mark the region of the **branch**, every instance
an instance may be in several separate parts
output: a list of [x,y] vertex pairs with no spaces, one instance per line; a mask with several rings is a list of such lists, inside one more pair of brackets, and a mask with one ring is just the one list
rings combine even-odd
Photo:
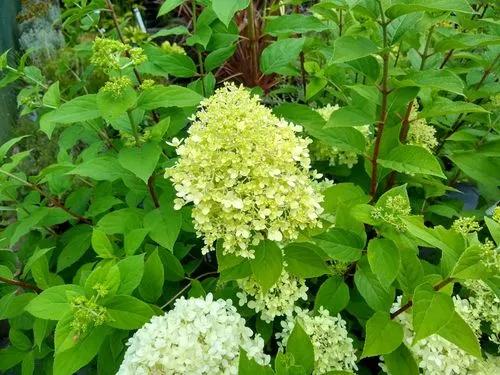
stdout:
[[41,289],[35,285],[30,284],[22,281],[11,279],[10,279],[0,276],[0,282],[11,285],[18,286],[22,288],[32,290],[38,293],[42,292],[42,289]]
[[371,173],[370,194],[372,198],[375,197],[377,189],[378,166],[378,162],[377,162],[380,150],[380,146],[385,124],[387,117],[387,110],[389,90],[388,89],[389,56],[389,52],[387,49],[387,25],[381,3],[378,1],[382,21],[381,21],[384,51],[382,55],[383,63],[383,73],[380,90],[382,94],[380,117],[377,124],[377,132],[374,147],[373,155],[371,159],[371,163],[372,169]]
[[[191,282],[185,286],[177,293],[163,305],[162,304],[161,309],[163,309],[173,302],[174,301],[179,297],[192,285]],[[215,275],[219,273],[216,271],[211,271],[198,276],[194,279],[190,279],[191,281],[194,280],[198,280],[207,276]]]
[[[393,319],[404,312],[411,308],[413,305],[413,301],[409,300],[407,303],[394,312],[390,314],[390,318]],[[438,291],[450,283],[454,281],[454,279],[452,278],[446,278],[439,283],[437,284],[433,287],[434,291]]]

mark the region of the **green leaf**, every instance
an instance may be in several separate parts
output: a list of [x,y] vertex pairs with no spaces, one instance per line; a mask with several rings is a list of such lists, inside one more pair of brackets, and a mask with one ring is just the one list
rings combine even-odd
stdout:
[[364,136],[360,131],[353,127],[335,127],[331,128],[324,128],[314,136],[327,145],[334,147],[342,151],[350,151],[359,154],[363,154],[366,147],[366,140]]
[[180,231],[182,224],[182,215],[180,211],[177,211],[170,207],[165,207],[162,205],[160,209],[153,210],[144,216],[144,227],[149,229],[149,237],[156,242],[167,249],[172,250]]
[[327,279],[320,287],[316,295],[314,306],[315,311],[318,311],[321,306],[327,310],[331,316],[335,316],[348,305],[350,296],[348,287],[341,277],[335,276]]
[[455,152],[446,156],[455,164],[468,176],[482,184],[490,186],[496,189],[499,184],[498,176],[489,172],[490,171],[499,170],[500,166],[499,158],[495,158],[485,157],[475,151],[471,150],[469,151]]
[[296,322],[292,331],[287,341],[286,347],[287,353],[292,354],[295,360],[295,363],[305,368],[306,373],[311,373],[314,368],[314,348],[312,342],[307,334],[298,322]]
[[144,271],[144,254],[139,254],[141,255],[129,256],[117,263],[117,266],[120,272],[120,277],[121,279],[119,288],[117,292],[119,294],[123,294],[127,295],[132,293],[139,285],[143,277]]
[[410,249],[402,248],[404,249],[400,249],[400,256],[401,260],[400,271],[398,274],[397,278],[399,285],[404,292],[408,295],[412,295],[416,287],[423,282],[424,272],[423,267],[420,261],[417,256],[416,252]]
[[413,343],[425,338],[437,332],[450,321],[454,313],[454,305],[451,297],[443,293],[434,290],[430,284],[422,284],[415,289],[413,305],[413,325],[415,332]]
[[229,24],[233,17],[236,12],[245,8],[248,6],[249,0],[212,0],[212,8],[215,13],[225,26],[228,27]]
[[9,140],[0,146],[0,162],[2,162],[5,157],[10,149],[16,144],[23,139],[27,137],[28,137],[28,135],[24,135],[22,136],[16,137]]
[[164,267],[161,261],[161,259],[158,253],[158,248],[152,252],[148,258],[145,263],[144,270],[144,274],[141,282],[139,286],[139,293],[146,301],[151,302],[155,302],[161,296],[163,292],[164,276]]
[[418,118],[425,118],[442,116],[455,114],[478,113],[488,113],[490,112],[480,106],[475,104],[462,101],[453,101],[446,98],[438,97],[432,104],[429,108],[425,108],[420,114],[419,112]]
[[153,309],[146,303],[132,296],[118,295],[107,302],[105,305],[110,320],[106,322],[107,325],[114,328],[128,330],[137,329],[141,327],[150,320],[154,313]]
[[478,33],[459,33],[443,39],[439,40],[433,47],[433,49],[439,52],[443,52],[448,51],[452,49],[454,50],[469,49],[491,45],[500,44],[500,37],[495,35],[490,35]]
[[88,177],[100,181],[114,181],[122,177],[126,172],[118,162],[117,157],[105,156],[102,156],[90,159],[78,165],[72,170],[66,173],[68,174],[77,175],[84,177]]
[[145,110],[149,110],[157,108],[179,107],[181,108],[197,106],[203,97],[194,91],[184,87],[174,85],[164,86],[158,85],[144,91],[140,96],[137,103],[137,107]]
[[422,71],[414,71],[404,77],[399,83],[400,86],[415,86],[437,90],[447,91],[461,95],[463,95],[464,84],[460,77],[451,71],[446,69],[434,70],[429,70]]
[[50,320],[60,320],[66,314],[71,311],[71,308],[68,299],[68,293],[79,294],[83,294],[84,290],[78,285],[66,284],[68,285],[63,285],[55,286],[45,290],[29,302],[25,309],[28,312],[32,315],[38,318]]
[[419,371],[418,366],[412,353],[405,344],[401,344],[397,349],[390,353],[384,355],[384,361],[387,367],[391,374],[419,375]]
[[282,271],[282,252],[275,242],[267,240],[260,242],[255,248],[255,258],[250,261],[251,268],[255,279],[260,285],[264,294],[277,282],[281,275]]
[[376,312],[368,321],[366,324],[366,337],[361,358],[369,357],[391,353],[400,346],[403,340],[404,333],[403,332],[403,327],[398,323],[390,319],[390,314],[383,312]]
[[98,223],[97,227],[109,235],[114,234],[123,234],[135,229],[142,227],[143,215],[143,211],[135,208],[126,208],[118,210],[110,212],[101,218]]
[[46,254],[54,248],[38,249],[38,248],[34,251],[33,255],[29,258],[24,267],[23,272],[21,275],[21,278],[24,279],[35,263]]
[[185,272],[182,264],[178,258],[170,251],[160,248],[159,254],[162,260],[164,267],[165,279],[169,281],[178,281],[183,280],[185,276]]
[[363,247],[364,247],[364,240],[354,233],[344,229],[338,228],[332,228],[327,231],[317,236],[313,237],[313,241],[332,259],[344,262],[352,262],[360,259]]
[[396,246],[393,241],[386,239],[374,238],[368,243],[367,256],[371,269],[381,284],[383,286],[387,288],[391,285],[396,278],[398,274],[401,262],[399,250]]
[[102,258],[114,258],[114,252],[113,247],[105,232],[99,229],[94,228],[92,234],[91,241],[92,247],[98,256]]
[[300,38],[294,39],[291,38],[287,39],[282,39],[272,43],[263,50],[260,60],[260,68],[263,73],[264,74],[268,75],[272,73],[276,73],[286,75],[294,75],[296,70],[289,65],[297,61],[300,53],[302,51],[305,40],[304,38]]
[[222,65],[223,63],[233,55],[236,49],[236,46],[227,46],[229,47],[224,47],[216,50],[209,53],[205,59],[204,63],[206,71],[211,71]]
[[25,310],[25,308],[29,303],[32,300],[37,296],[33,293],[25,293],[18,295],[11,293],[3,296],[0,300],[0,320],[9,319],[14,318],[22,314]]
[[11,346],[0,350],[0,370],[5,371],[13,367],[22,361],[27,354],[27,353]]
[[411,173],[438,176],[436,177],[446,178],[436,157],[423,147],[412,145],[401,145],[394,148],[386,155],[382,158],[378,159],[379,164],[384,167],[389,168],[402,173]]
[[296,14],[292,14],[279,16],[269,17],[265,25],[264,32],[271,35],[276,36],[279,34],[286,34],[295,33],[299,34],[313,31],[320,32],[329,29],[330,27],[321,22],[319,19],[313,16],[294,13]]
[[365,110],[351,106],[345,106],[333,112],[325,127],[326,128],[349,127],[353,127],[367,125],[375,122],[375,119],[373,115]]
[[438,332],[439,335],[445,339],[453,343],[466,352],[482,360],[481,349],[478,340],[472,329],[460,316],[456,311],[452,317]]
[[415,26],[419,20],[423,17],[423,13],[411,13],[398,17],[388,24],[388,33],[390,37],[392,44],[396,44],[407,33],[415,30]]
[[321,115],[308,106],[295,103],[284,103],[274,108],[273,107],[273,112],[276,116],[281,117],[297,125],[303,126],[307,133],[313,136],[320,134],[325,122]]
[[102,117],[109,121],[113,121],[126,114],[127,110],[131,109],[136,103],[137,99],[137,95],[135,91],[132,87],[127,87],[118,98],[115,93],[107,91],[101,89],[97,95],[96,100],[97,106],[100,112]]
[[324,261],[318,253],[317,254],[313,245],[302,243],[293,243],[284,247],[284,259],[287,264],[287,269],[290,273],[303,278],[307,278],[318,277],[331,272]]
[[147,184],[149,178],[153,173],[158,163],[162,151],[159,145],[155,143],[147,143],[137,147],[125,147],[121,149],[118,156],[118,160],[121,166],[131,172]]
[[97,353],[101,345],[110,331],[109,327],[102,326],[94,328],[73,347],[67,350],[55,355],[54,362],[53,375],[71,375],[91,361]]
[[135,229],[129,232],[125,233],[124,238],[124,245],[126,255],[131,255],[135,253],[139,248],[144,240],[149,231],[148,229],[141,228]]
[[334,41],[333,62],[336,63],[340,63],[359,59],[375,53],[378,51],[378,47],[369,39],[361,36],[346,35],[338,38]]
[[67,242],[57,259],[57,273],[71,266],[82,257],[89,248],[91,244],[92,227],[85,225],[78,225],[68,230],[63,237]]
[[[86,292],[87,296],[95,295],[95,286],[98,285],[108,290],[107,297],[113,296],[117,291],[119,287],[120,283],[120,271],[117,266],[110,262],[105,263],[103,262],[98,265],[89,275],[86,279],[84,287]],[[128,275],[122,275],[125,277]]]
[[158,13],[158,17],[168,13],[172,10],[181,5],[184,1],[185,0],[165,0],[161,6]]
[[410,0],[403,3],[396,3],[388,8],[385,13],[390,18],[395,18],[404,14],[423,11],[433,12],[436,11],[460,13],[473,13],[472,9],[466,0],[435,0],[431,1],[423,0]]
[[450,277],[463,280],[472,279],[480,279],[485,277],[488,273],[488,271],[483,263],[484,251],[479,245],[475,245],[467,248],[460,256],[452,270]]
[[362,258],[358,263],[354,279],[355,284],[360,294],[371,308],[377,311],[389,311],[390,308],[394,300],[395,290],[391,287],[387,289],[382,286],[375,275],[371,271],[366,258]]
[[89,94],[87,95],[79,96],[63,104],[57,109],[51,112],[44,114],[40,119],[40,129],[50,138],[54,129],[56,124],[66,124],[78,122],[82,122],[94,119],[100,117],[101,113],[97,107],[96,94]]
[[497,245],[497,246],[500,245],[500,224],[489,217],[484,217],[485,223],[493,239]]
[[249,358],[246,352],[242,349],[240,349],[239,360],[238,371],[238,375],[273,375],[274,373],[272,369],[268,366],[264,366],[257,363],[253,358]]

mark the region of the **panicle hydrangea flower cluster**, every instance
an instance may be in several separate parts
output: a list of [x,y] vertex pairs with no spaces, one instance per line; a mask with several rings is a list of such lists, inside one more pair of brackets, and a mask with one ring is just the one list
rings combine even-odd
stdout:
[[192,217],[197,234],[204,237],[203,254],[211,250],[215,241],[222,238],[224,254],[232,253],[252,259],[254,250],[248,247],[257,244],[265,238],[275,241],[295,240],[301,230],[321,225],[318,217],[322,212],[322,196],[314,184],[310,174],[310,159],[307,147],[311,140],[296,135],[302,129],[274,116],[269,109],[260,104],[260,100],[242,87],[227,83],[223,88],[218,89],[214,95],[202,101],[200,110],[196,114],[188,131],[189,135],[182,145],[177,139],[171,145],[177,145],[178,162],[171,168],[167,169],[166,176],[171,178],[177,193],[175,209],[193,201]]
[[270,358],[263,351],[264,340],[258,335],[254,335],[251,329],[245,326],[245,321],[237,312],[230,300],[213,300],[213,295],[209,294],[204,298],[194,298],[186,299],[182,297],[176,301],[174,309],[162,316],[155,316],[132,336],[127,343],[128,347],[117,375],[135,375],[158,374],[186,375],[237,374],[240,348],[246,351],[248,356],[261,364],[269,364]]
[[[131,46],[112,39],[97,37],[94,41],[92,49],[93,53],[90,61],[91,63],[104,69],[119,70],[131,64],[136,65],[140,64],[148,60],[142,48]],[[122,59],[127,56],[131,63],[121,66]]]
[[318,312],[315,316],[310,312],[296,308],[295,315],[288,315],[286,320],[281,322],[282,328],[282,332],[275,334],[281,351],[284,349],[297,321],[308,335],[314,347],[315,367],[313,374],[316,375],[325,374],[331,371],[350,371],[357,370],[355,350],[353,346],[353,340],[348,337],[348,332],[346,328],[346,323],[339,314],[336,317],[330,316],[328,311],[321,306]]
[[246,305],[250,308],[261,314],[261,319],[267,322],[273,321],[275,317],[280,316],[288,315],[292,313],[296,302],[301,299],[307,301],[307,292],[308,288],[304,280],[289,274],[286,270],[286,261],[280,277],[277,282],[265,293],[260,285],[253,276],[237,280],[238,285],[242,291],[237,293],[240,306]]
[[426,119],[417,119],[418,111],[418,106],[417,101],[414,101],[411,112],[409,118],[410,126],[408,130],[407,140],[409,144],[415,145],[423,147],[432,152],[432,150],[439,145],[435,135],[436,129],[432,126],[427,124]]
[[132,82],[130,78],[126,76],[121,76],[119,77],[113,77],[108,80],[102,88],[102,91],[112,93],[113,98],[117,99],[121,97],[124,93],[126,89],[132,86]]
[[469,293],[468,301],[469,301],[471,308],[471,313],[476,320],[480,322],[485,322],[489,325],[491,332],[489,339],[495,344],[500,345],[500,299],[490,287],[483,280],[469,280],[463,283]]
[[[412,345],[415,334],[413,329],[411,309],[399,315],[394,319],[403,325],[404,333],[404,337],[403,341],[411,351],[422,373],[426,375],[457,375],[476,374],[472,369],[476,368],[481,361],[466,352],[447,340],[436,334],[434,334],[416,342]],[[470,325],[473,331],[477,334],[480,330],[480,323],[474,318],[473,311],[469,302],[454,296],[453,300],[456,312]],[[391,312],[397,311],[401,304],[401,296],[399,296],[397,301],[392,307]]]
[[186,53],[183,47],[178,45],[177,43],[171,43],[168,41],[166,41],[162,43],[161,47],[166,53],[173,54],[177,54],[186,55]]
[[[341,165],[346,165],[348,168],[352,168],[358,161],[358,157],[355,152],[345,151],[341,151],[336,148],[317,140],[316,140],[310,145],[311,159],[314,161],[328,160],[330,166]],[[315,109],[316,112],[321,115],[324,120],[328,121],[334,111],[339,109],[338,105],[331,106],[329,103],[327,106]],[[361,131],[367,140],[370,135],[370,131],[369,124],[365,126],[357,127],[357,130]]]
[[403,232],[407,230],[406,224],[403,222],[402,217],[411,214],[411,208],[407,199],[401,195],[397,195],[388,197],[384,205],[380,207],[375,207],[372,212],[371,215],[374,219],[381,220],[393,226],[397,231]]
[[474,217],[460,217],[453,222],[452,227],[453,230],[464,235],[471,234],[469,233],[477,232],[481,230],[481,227]]

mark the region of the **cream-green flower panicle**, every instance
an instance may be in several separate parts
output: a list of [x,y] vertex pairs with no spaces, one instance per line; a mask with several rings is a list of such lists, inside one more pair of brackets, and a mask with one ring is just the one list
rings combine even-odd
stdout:
[[301,128],[274,116],[269,109],[260,104],[260,100],[242,87],[227,83],[212,96],[202,101],[201,107],[194,117],[186,139],[181,143],[177,141],[178,162],[171,168],[167,169],[166,174],[172,181],[177,192],[175,205],[177,209],[188,203],[193,203],[192,217],[198,235],[203,236],[205,244],[204,253],[211,251],[216,240],[223,240],[223,251],[252,259],[254,251],[251,247],[266,238],[275,241],[286,241],[296,239],[300,231],[321,225],[318,219],[322,211],[321,204],[322,196],[317,190],[310,173],[310,160],[307,146],[311,140],[297,136]]
[[[345,165],[349,168],[352,168],[358,161],[358,156],[355,152],[345,151],[341,151],[336,148],[317,140],[316,140],[310,145],[311,159],[314,161],[328,161],[330,166],[341,165]],[[329,104],[324,107],[315,109],[315,110],[325,121],[329,120],[333,112],[341,108],[337,105],[333,106]],[[357,130],[361,131],[368,140],[370,133],[369,125],[357,127]]]
[[468,298],[471,308],[472,314],[477,321],[486,323],[488,325],[491,332],[489,336],[490,341],[500,346],[500,299],[492,289],[482,280],[470,280],[463,283],[470,295]]
[[261,319],[267,322],[273,321],[275,317],[280,316],[288,315],[293,312],[296,302],[300,300],[307,300],[307,287],[304,280],[289,274],[286,270],[286,263],[285,263],[280,277],[274,285],[269,290],[265,292],[257,281],[252,277],[237,280],[237,283],[241,290],[237,294],[240,306],[246,305],[250,308],[261,314]]
[[397,231],[402,232],[406,231],[407,227],[405,223],[402,219],[404,216],[408,216],[411,212],[411,208],[407,199],[402,195],[397,195],[388,197],[384,205],[380,207],[375,207],[372,212],[371,215],[374,219],[381,220],[390,225],[394,227]]
[[166,41],[161,44],[161,47],[166,53],[171,54],[175,54],[186,55],[184,48],[176,43],[171,43],[168,41]]
[[117,374],[122,375],[212,375],[217,374],[236,375],[238,371],[238,365],[240,349],[244,349],[248,356],[263,365],[268,364],[270,360],[269,356],[263,353],[264,340],[258,335],[254,335],[251,329],[245,326],[245,321],[237,312],[230,300],[214,300],[212,295],[208,294],[205,298],[194,298],[186,299],[182,297],[176,301],[174,309],[162,316],[155,316],[132,336],[127,343],[128,348]]
[[432,126],[427,124],[427,120],[417,118],[418,114],[418,105],[416,101],[414,101],[411,112],[409,118],[410,123],[408,131],[407,140],[409,144],[423,147],[432,152],[434,148],[436,148],[438,144],[435,134],[437,130]]
[[328,311],[321,306],[317,314],[297,308],[294,315],[287,316],[287,319],[281,322],[283,330],[276,334],[280,350],[284,350],[288,340],[297,322],[298,322],[310,338],[314,348],[315,368],[313,372],[314,375],[326,374],[332,371],[352,371],[357,370],[355,350],[353,346],[353,340],[348,337],[348,332],[346,328],[346,322],[341,318],[340,314],[334,317],[330,315]]

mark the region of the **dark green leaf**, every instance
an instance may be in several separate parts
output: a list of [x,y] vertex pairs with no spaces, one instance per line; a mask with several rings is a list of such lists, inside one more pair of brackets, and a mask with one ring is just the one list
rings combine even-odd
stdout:
[[401,345],[404,335],[402,326],[398,323],[390,319],[390,314],[383,312],[376,312],[368,321],[366,325],[366,337],[361,358],[362,358],[391,353]]
[[320,287],[316,295],[314,303],[314,308],[317,312],[321,306],[328,310],[331,316],[335,316],[346,307],[349,302],[349,289],[346,283],[338,275],[327,279]]

